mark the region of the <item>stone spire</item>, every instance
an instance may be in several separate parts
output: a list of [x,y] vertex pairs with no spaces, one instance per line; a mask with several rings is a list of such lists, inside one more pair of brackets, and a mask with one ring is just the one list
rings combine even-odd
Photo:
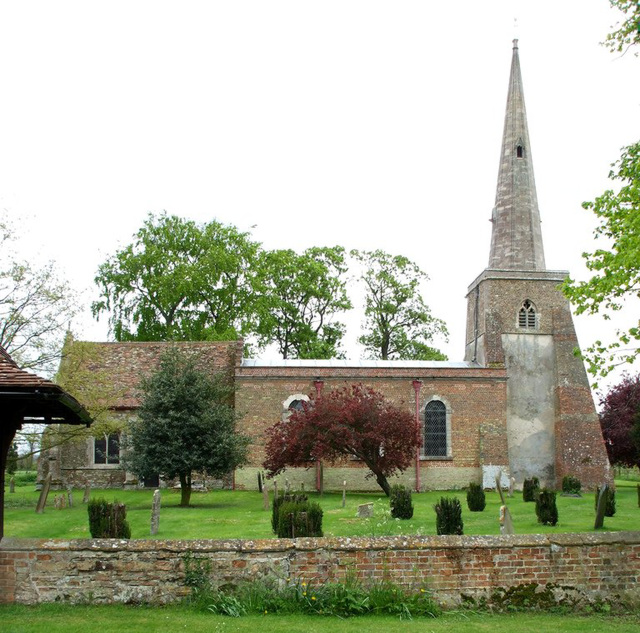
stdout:
[[513,52],[505,119],[502,147],[495,206],[491,220],[493,224],[489,265],[489,269],[532,270],[545,270],[545,264],[535,183],[518,52],[518,39],[513,41]]

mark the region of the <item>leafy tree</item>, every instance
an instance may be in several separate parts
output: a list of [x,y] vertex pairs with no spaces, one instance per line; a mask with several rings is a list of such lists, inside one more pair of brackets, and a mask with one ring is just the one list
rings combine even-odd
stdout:
[[162,357],[157,370],[141,382],[142,398],[137,420],[132,422],[125,438],[123,462],[129,470],[141,477],[147,477],[158,474],[166,478],[179,478],[181,486],[181,506],[189,506],[193,473],[197,472],[219,478],[223,477],[246,461],[248,438],[236,431],[236,415],[232,405],[233,390],[224,374],[212,378],[196,368],[197,357],[171,347]]
[[445,322],[432,316],[421,295],[421,286],[429,277],[414,263],[404,256],[393,256],[383,251],[360,251],[354,250],[350,253],[363,267],[361,278],[366,289],[364,334],[358,339],[372,358],[410,360],[446,360],[446,356],[429,344],[436,335],[448,336]]
[[7,457],[6,466],[6,470],[7,474],[12,475],[17,471],[19,455],[15,441],[9,447]]
[[[583,207],[594,212],[599,220],[599,225],[595,231],[595,240],[605,240],[603,247],[592,252],[583,254],[588,269],[594,273],[589,280],[580,282],[570,279],[563,286],[564,294],[575,304],[577,313],[593,314],[602,312],[605,318],[609,318],[608,310],[619,312],[628,298],[640,298],[640,143],[623,148],[620,160],[613,164],[608,178],[623,183],[618,192],[607,190],[594,201],[583,203]],[[616,331],[616,341],[607,344],[598,340],[584,352],[591,374],[605,376],[621,363],[631,363],[639,354],[637,343],[640,339],[640,330],[637,322],[625,331]]]
[[39,268],[26,261],[19,261],[9,246],[16,239],[14,232],[8,221],[0,219],[0,343],[20,367],[46,374],[52,374],[58,360],[65,329],[78,311],[78,298],[66,282],[60,279],[52,261]]
[[336,313],[347,310],[352,307],[346,292],[346,283],[344,276],[347,270],[343,247],[311,247],[300,255],[291,250],[277,250],[264,253],[259,267],[264,278],[265,301],[258,331],[260,343],[277,342],[279,351],[284,359],[291,358],[322,359],[340,357],[340,343],[345,331],[344,324],[331,320]]
[[388,477],[409,467],[421,442],[421,435],[409,410],[398,407],[387,401],[381,393],[361,385],[352,385],[322,395],[292,414],[288,420],[277,423],[267,431],[266,458],[263,465],[271,478],[289,467],[304,467],[314,460],[321,460],[331,463],[347,458],[355,458],[363,461],[387,496],[391,493]]
[[601,398],[600,423],[610,463],[631,466],[640,466],[640,374],[634,376],[624,375],[620,383],[611,388],[607,394]]
[[632,45],[640,44],[640,3],[636,0],[609,0],[611,7],[620,10],[624,15],[624,21],[620,24],[618,29],[608,34],[604,43],[612,52],[620,52],[624,54]]
[[253,317],[254,296],[253,277],[249,272],[258,252],[258,244],[250,240],[247,234],[215,221],[202,225],[174,216],[150,214],[141,229],[135,234],[133,242],[110,258],[99,267],[95,281],[101,291],[101,298],[91,306],[95,318],[107,312],[111,329],[117,341],[138,340],[217,340],[232,339],[247,328]]

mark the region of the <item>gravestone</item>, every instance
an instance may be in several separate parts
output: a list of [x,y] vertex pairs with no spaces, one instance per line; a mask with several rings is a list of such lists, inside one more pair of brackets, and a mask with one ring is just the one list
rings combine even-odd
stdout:
[[500,516],[499,520],[500,524],[500,534],[515,534],[513,523],[508,507],[506,505],[502,505],[500,509]]
[[270,507],[269,500],[269,494],[268,490],[266,486],[263,486],[262,495],[263,493],[263,509],[265,510],[269,510],[269,505]]
[[514,477],[510,477],[509,482],[509,486],[508,497],[513,497],[513,495],[515,484],[515,479]]
[[342,502],[342,507],[344,508],[346,504],[346,480],[344,480],[343,483]]
[[151,535],[155,535],[158,533],[159,525],[159,518],[161,503],[161,495],[160,490],[156,489],[153,495],[152,507],[151,522],[151,526],[150,531]]
[[68,507],[71,508],[73,507],[73,491],[71,486],[67,486],[67,493]]
[[59,495],[55,495],[54,500],[54,505],[55,509],[60,510],[64,509],[66,506],[66,502],[64,493]]
[[365,503],[367,504],[362,504],[358,506],[358,515],[357,513],[358,518],[369,518],[373,517],[374,511],[374,503]]
[[40,514],[44,512],[44,509],[46,505],[47,499],[51,485],[51,473],[49,472],[44,482],[39,498],[36,508],[36,513]]
[[9,492],[11,493],[15,493],[15,478],[13,477],[12,476],[9,482]]
[[89,482],[87,481],[85,485],[83,499],[83,504],[87,504],[89,502],[91,490],[91,486]]
[[603,527],[604,523],[604,519],[606,510],[608,490],[608,485],[604,484],[600,489],[600,490],[597,502],[596,515],[594,526],[594,529],[598,529]]

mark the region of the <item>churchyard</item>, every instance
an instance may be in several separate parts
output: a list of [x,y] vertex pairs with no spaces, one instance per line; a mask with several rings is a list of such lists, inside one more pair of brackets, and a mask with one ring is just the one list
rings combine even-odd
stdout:
[[[228,539],[233,538],[256,539],[272,538],[270,511],[264,510],[264,495],[256,491],[234,491],[222,490],[194,493],[190,508],[179,508],[180,494],[178,490],[168,489],[161,490],[161,506],[157,535],[151,536],[152,490],[92,490],[90,495],[125,503],[133,539]],[[339,537],[406,535],[436,535],[434,504],[443,496],[459,497],[463,510],[464,535],[496,535],[500,533],[499,518],[501,501],[496,492],[486,492],[487,506],[482,512],[469,512],[466,503],[466,491],[435,491],[413,494],[414,516],[409,520],[390,519],[388,499],[381,493],[347,493],[343,507],[343,493],[307,493],[310,499],[319,502],[323,510],[323,535]],[[17,483],[14,492],[5,496],[5,536],[19,538],[90,538],[86,507],[83,503],[84,489],[72,490],[72,507],[68,502],[68,491],[50,491],[44,512],[38,515],[35,511],[39,496],[32,483]],[[545,534],[594,531],[594,492],[585,492],[579,497],[557,495],[559,522],[554,526],[538,524],[534,504],[523,501],[521,492],[514,491],[513,497],[506,499],[517,534]],[[604,520],[604,531],[638,530],[640,511],[638,506],[637,481],[617,480],[616,485],[616,514]],[[373,503],[373,517],[358,517],[358,506]],[[268,483],[271,500],[274,488]]]

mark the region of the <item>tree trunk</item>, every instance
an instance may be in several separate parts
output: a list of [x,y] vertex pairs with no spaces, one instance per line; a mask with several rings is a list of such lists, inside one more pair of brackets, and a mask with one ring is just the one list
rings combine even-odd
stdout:
[[181,496],[180,507],[188,507],[190,502],[191,490],[191,473],[180,473],[179,477],[181,486]]
[[375,473],[377,483],[378,483],[383,490],[385,492],[386,496],[390,496],[390,486],[386,477],[381,473]]

